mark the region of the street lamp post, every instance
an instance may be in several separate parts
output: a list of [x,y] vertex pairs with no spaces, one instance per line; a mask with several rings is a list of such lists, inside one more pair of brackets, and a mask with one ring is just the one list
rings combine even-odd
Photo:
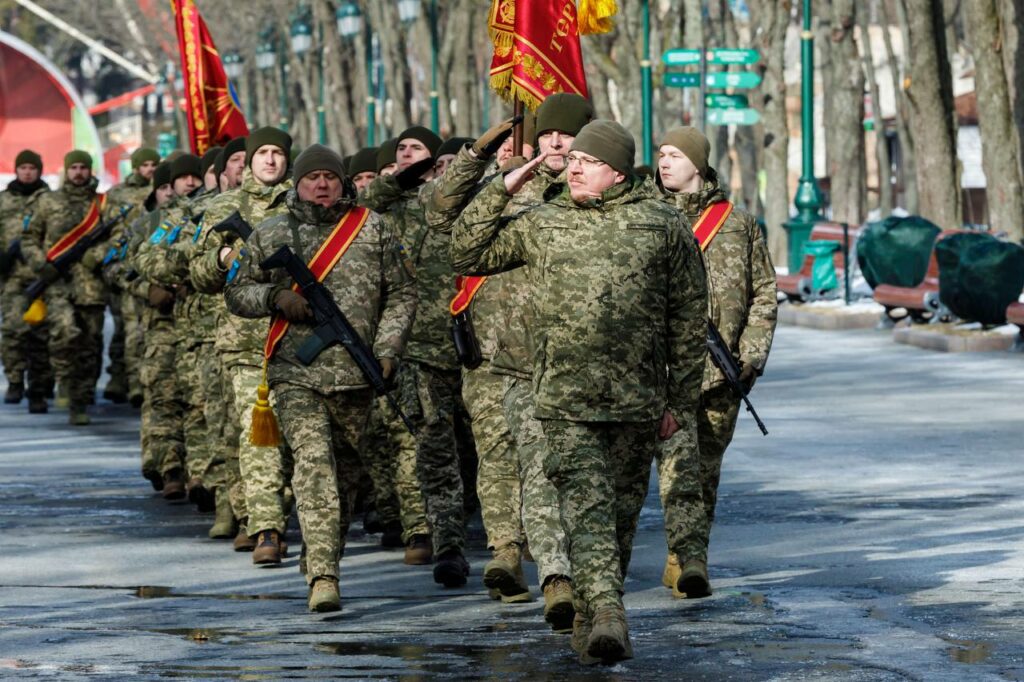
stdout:
[[[232,98],[235,99],[237,94],[234,90],[234,85],[240,83],[245,75],[244,61],[241,55],[236,51],[231,51],[224,54],[222,61],[223,66],[226,74],[232,83]],[[253,119],[252,112],[252,93],[249,87],[250,83],[246,81],[246,118],[250,123]]]
[[653,154],[652,143],[652,84],[650,50],[650,15],[649,0],[643,0],[642,7],[643,33],[643,56],[640,63],[641,68],[643,145],[643,163],[649,167],[652,163]]
[[[291,23],[290,32],[291,48],[300,61],[308,55],[313,43],[312,28],[309,21],[308,8],[300,6]],[[323,70],[322,49],[317,60],[319,89],[317,110],[318,143],[326,144],[326,127],[324,101]]]
[[286,91],[287,87],[284,65],[284,59],[278,60],[274,34],[272,29],[267,29],[262,36],[262,43],[257,47],[256,60],[257,67],[262,71],[268,72],[276,66],[280,66],[280,74],[282,85],[279,95],[279,129],[288,132],[288,112]]
[[[375,40],[367,21],[365,41],[366,85],[367,94],[366,98],[367,146],[374,147],[375,133],[375,109],[372,42]],[[338,7],[335,14],[338,33],[343,39],[351,40],[363,30],[364,26],[362,14],[356,2],[348,2]]]
[[811,0],[803,0],[803,23],[801,35],[802,101],[801,121],[802,135],[802,172],[794,199],[797,215],[783,225],[788,234],[788,266],[791,272],[795,272],[801,265],[803,245],[809,237],[815,223],[821,220],[822,197],[814,175],[814,126],[813,105],[814,89],[813,34],[811,26]]
[[439,134],[439,101],[437,80],[438,68],[437,21],[437,0],[431,0],[430,5],[431,56],[431,90],[430,94],[431,110],[431,129],[435,134]]

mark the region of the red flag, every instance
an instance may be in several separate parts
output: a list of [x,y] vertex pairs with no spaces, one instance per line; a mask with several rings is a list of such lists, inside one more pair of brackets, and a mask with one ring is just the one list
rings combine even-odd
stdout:
[[490,72],[491,85],[499,94],[508,99],[517,98],[533,110],[550,94],[566,92],[588,96],[578,30],[575,0],[492,0],[489,21],[489,30],[495,49]]
[[175,16],[176,30],[183,74],[190,142],[194,154],[201,155],[210,147],[222,144],[235,137],[247,135],[248,129],[244,117],[235,101],[234,94],[211,36],[193,0],[171,0]]

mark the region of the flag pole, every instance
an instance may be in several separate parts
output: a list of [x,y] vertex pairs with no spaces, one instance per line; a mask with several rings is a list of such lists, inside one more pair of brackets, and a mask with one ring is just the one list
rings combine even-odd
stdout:
[[524,114],[524,103],[516,96],[514,96],[513,103],[513,117],[520,120],[515,125],[513,131],[513,156],[522,156],[523,152],[524,136],[524,124],[522,118]]

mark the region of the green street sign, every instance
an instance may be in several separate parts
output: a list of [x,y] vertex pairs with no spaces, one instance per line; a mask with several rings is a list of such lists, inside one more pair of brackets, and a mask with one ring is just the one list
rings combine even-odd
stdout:
[[699,64],[701,60],[701,50],[697,49],[684,49],[679,48],[667,50],[663,55],[662,60],[665,65],[674,66]]
[[759,59],[759,53],[753,49],[717,48],[708,51],[708,63],[712,64],[731,65],[748,65],[756,63]]
[[705,103],[708,108],[719,109],[741,109],[749,107],[748,97],[745,95],[707,94],[705,98]]
[[754,125],[760,121],[760,116],[757,110],[748,108],[740,109],[709,109],[707,113],[707,123],[710,125]]
[[681,88],[692,87],[700,87],[700,73],[665,73],[664,80],[664,86]]
[[706,86],[716,88],[754,88],[761,84],[762,78],[760,74],[747,72],[739,72],[735,73],[725,72],[715,72],[707,74]]

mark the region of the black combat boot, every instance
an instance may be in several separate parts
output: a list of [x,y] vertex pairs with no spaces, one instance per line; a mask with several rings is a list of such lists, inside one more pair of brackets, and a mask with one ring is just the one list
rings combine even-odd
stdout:
[[18,404],[24,399],[24,384],[20,382],[10,382],[4,397],[4,404]]

